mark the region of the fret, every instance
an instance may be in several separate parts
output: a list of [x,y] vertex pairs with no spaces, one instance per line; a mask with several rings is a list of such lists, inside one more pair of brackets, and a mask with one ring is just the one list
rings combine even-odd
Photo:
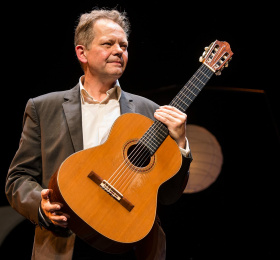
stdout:
[[[193,81],[191,78],[190,82],[196,87],[194,88],[201,90],[201,87],[203,87],[209,79],[204,77],[203,78],[200,71],[200,75],[197,76],[196,73],[193,77]],[[201,78],[199,78],[200,76]]]
[[[198,94],[194,94],[190,89],[191,88],[187,88],[187,91],[191,92],[189,93],[189,96],[186,96],[188,95],[182,91],[180,91],[178,95],[185,96],[183,98],[189,99],[184,102],[188,102],[192,103],[192,102],[197,95]],[[191,97],[188,97],[191,95],[193,95],[192,99]]]
[[187,86],[189,84],[191,84],[194,88],[199,90],[200,92],[200,89],[196,86],[198,85],[195,85],[192,81],[191,83],[191,79],[186,85]]
[[[185,93],[183,93],[185,92],[181,90],[178,95],[173,99],[177,98],[177,96],[182,95],[188,100],[191,102],[193,101],[193,99]],[[189,91],[189,87],[187,90]],[[189,93],[194,94],[192,92]],[[196,97],[195,93],[194,96],[195,97]]]
[[139,141],[142,144],[147,148],[149,149],[151,155],[155,153],[158,148],[166,138],[168,135],[168,130],[166,126],[162,123],[161,122],[156,120],[153,124],[143,136]]
[[190,106],[186,103],[180,104],[181,103],[176,103],[176,106],[173,107],[176,107],[178,110],[183,111],[184,111],[186,107]]
[[[179,97],[179,95],[177,95],[176,99],[179,99],[180,102],[186,105],[186,102]],[[192,100],[188,98],[191,102],[192,102]],[[182,94],[183,94],[183,93],[182,92]]]
[[201,71],[202,74],[209,79],[211,78],[206,74],[205,74]]
[[[192,92],[193,91],[188,88],[188,91],[196,97],[197,95],[196,94]],[[183,95],[188,98],[187,95],[186,95],[182,92]],[[191,99],[191,101],[192,101],[192,100]]]
[[[201,66],[192,77],[185,85],[180,91],[176,97],[172,100],[170,104],[178,109],[183,112],[185,112],[190,105],[214,73],[206,66],[203,63]],[[183,105],[177,101],[184,96],[185,102],[185,104]]]
[[198,78],[194,75],[194,78],[200,82],[200,83],[205,84],[204,82],[203,82]]

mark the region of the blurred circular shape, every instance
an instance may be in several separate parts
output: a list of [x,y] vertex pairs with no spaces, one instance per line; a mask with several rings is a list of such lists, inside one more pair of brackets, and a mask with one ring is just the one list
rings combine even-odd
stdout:
[[192,193],[199,192],[208,188],[211,184],[215,182],[220,173],[222,167],[223,161],[223,156],[222,152],[221,147],[215,136],[206,129],[200,126],[189,124],[187,126],[187,136],[193,158],[193,160],[190,166],[190,173],[188,183],[183,193]]

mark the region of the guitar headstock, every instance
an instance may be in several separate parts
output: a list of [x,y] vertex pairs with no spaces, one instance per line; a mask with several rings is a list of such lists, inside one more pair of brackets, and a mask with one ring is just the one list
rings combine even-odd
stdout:
[[200,58],[199,61],[203,63],[217,75],[220,75],[223,68],[228,66],[228,62],[231,60],[233,53],[231,50],[230,46],[227,42],[223,41],[224,42],[220,41],[216,40],[216,41],[212,43],[209,47],[205,47],[205,51]]

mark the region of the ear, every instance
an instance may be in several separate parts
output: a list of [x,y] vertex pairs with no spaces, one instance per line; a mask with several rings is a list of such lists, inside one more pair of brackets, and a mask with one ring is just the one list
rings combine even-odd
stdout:
[[77,45],[75,48],[76,53],[78,60],[82,63],[87,63],[86,50],[85,46],[81,45]]

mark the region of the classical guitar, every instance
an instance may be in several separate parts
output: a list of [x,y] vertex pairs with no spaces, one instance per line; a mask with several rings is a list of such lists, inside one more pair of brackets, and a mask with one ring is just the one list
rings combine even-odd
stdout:
[[[61,165],[57,172],[52,176],[49,187],[54,190],[50,200],[64,204],[63,211],[70,215],[69,228],[82,239],[94,247],[107,252],[117,253],[141,240],[150,232],[155,220],[157,205],[157,195],[159,187],[178,172],[181,166],[181,154],[175,141],[169,136],[167,127],[159,121],[152,121],[144,116],[137,114],[124,114],[116,120],[105,143],[101,145],[75,153],[66,159]],[[219,74],[223,68],[227,66],[233,54],[227,42],[215,41],[208,47],[200,58],[201,66],[171,102],[170,105],[176,107],[184,113],[214,73]]]

